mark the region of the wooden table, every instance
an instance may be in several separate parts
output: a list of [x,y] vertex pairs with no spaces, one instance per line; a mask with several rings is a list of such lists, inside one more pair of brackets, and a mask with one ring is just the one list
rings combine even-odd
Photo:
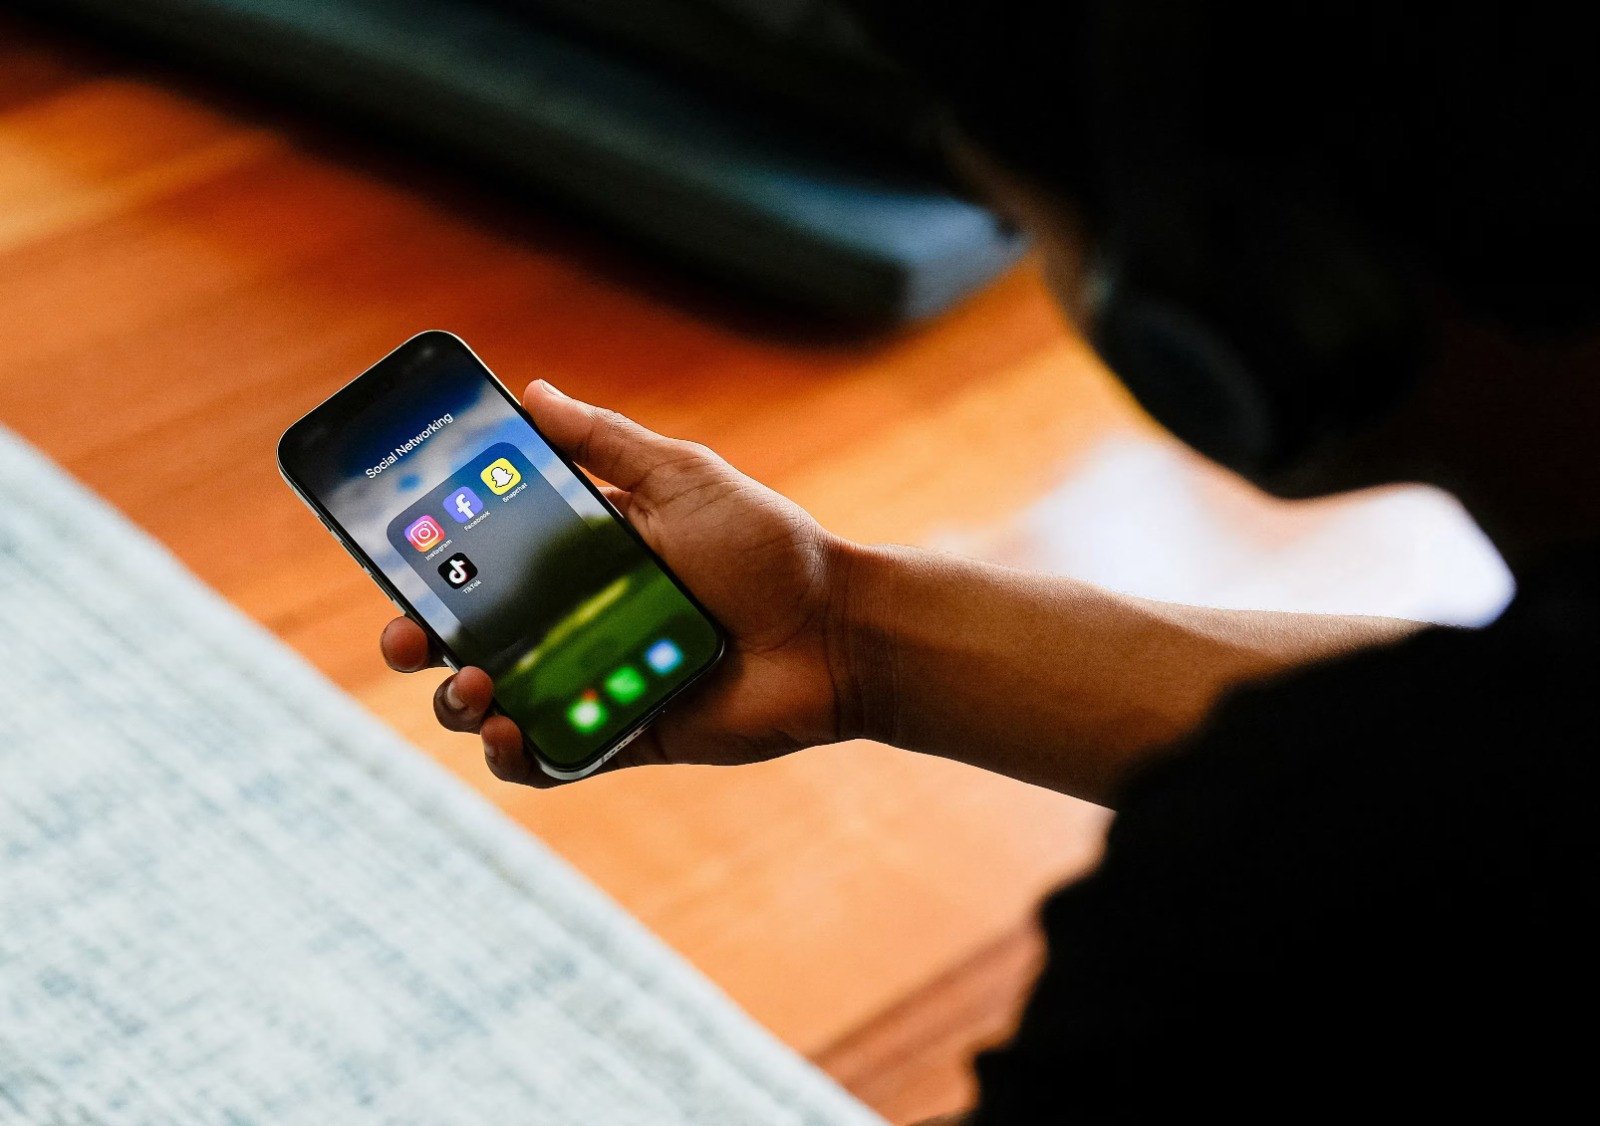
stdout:
[[1061,325],[1031,266],[930,326],[872,339],[831,334],[736,304],[514,189],[484,189],[474,178],[237,98],[201,81],[9,21],[0,26],[0,417],[167,544],[194,572],[576,865],[777,1033],[898,1121],[954,1107],[971,1095],[965,1066],[973,1042],[1002,1030],[1035,959],[1029,917],[1041,893],[1092,862],[1105,821],[1100,810],[964,767],[858,742],[746,769],[676,768],[629,772],[546,793],[503,786],[487,775],[475,741],[435,729],[427,703],[435,678],[395,676],[381,666],[374,641],[390,607],[277,479],[272,448],[287,423],[408,335],[427,326],[457,330],[511,383],[541,376],[665,431],[705,441],[848,536],[905,541],[1005,517],[1069,471],[1073,458],[1109,431],[1142,424],[1128,402]]

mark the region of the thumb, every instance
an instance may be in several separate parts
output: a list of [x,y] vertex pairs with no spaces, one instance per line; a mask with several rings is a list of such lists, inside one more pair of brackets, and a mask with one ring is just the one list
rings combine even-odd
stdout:
[[523,395],[523,405],[550,443],[600,478],[624,490],[635,490],[652,470],[664,462],[681,456],[685,443],[657,434],[619,413],[570,398],[542,379],[529,384]]

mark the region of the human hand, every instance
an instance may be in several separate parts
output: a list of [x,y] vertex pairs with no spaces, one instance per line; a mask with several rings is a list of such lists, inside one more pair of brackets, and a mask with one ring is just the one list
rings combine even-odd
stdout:
[[[614,412],[567,397],[541,380],[529,385],[522,402],[552,444],[608,484],[602,489],[657,554],[725,628],[729,647],[720,666],[605,766],[609,769],[651,763],[752,763],[840,737],[841,664],[831,638],[847,545],[829,534],[799,506],[737,471],[704,446],[661,436]],[[505,715],[489,715],[493,684],[485,671],[467,666],[441,684],[433,699],[437,719],[448,730],[480,733],[489,769],[503,780],[539,786],[554,784],[527,755],[518,726]],[[420,625],[403,616],[388,623],[380,640],[385,659],[396,671],[415,672],[443,664]]]

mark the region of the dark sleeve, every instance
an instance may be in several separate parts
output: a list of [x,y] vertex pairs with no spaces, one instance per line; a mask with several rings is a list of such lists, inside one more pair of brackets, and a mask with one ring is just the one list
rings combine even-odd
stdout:
[[[1560,705],[1560,656],[1537,650],[1483,660],[1484,639],[1438,630],[1391,650],[1332,665],[1235,698],[1194,744],[1148,770],[1125,791],[1100,870],[1052,898],[1042,912],[1050,953],[1014,1041],[978,1060],[981,1096],[974,1126],[1047,1121],[1138,1121],[1201,1108],[1272,1113],[1276,1090],[1353,1098],[1381,1083],[1423,1084],[1417,1049],[1426,1044],[1429,1058],[1449,1046],[1454,1090],[1467,1060],[1483,1057],[1504,1074],[1511,1024],[1485,1017],[1485,1002],[1525,1007],[1535,980],[1551,989],[1578,959],[1574,944],[1563,955],[1550,933],[1573,922],[1560,886],[1573,878],[1572,856],[1594,857],[1593,834],[1576,828],[1591,819],[1567,801],[1593,782],[1592,755],[1571,755]],[[1298,1117],[1292,1106],[1275,1105],[1286,1120]]]

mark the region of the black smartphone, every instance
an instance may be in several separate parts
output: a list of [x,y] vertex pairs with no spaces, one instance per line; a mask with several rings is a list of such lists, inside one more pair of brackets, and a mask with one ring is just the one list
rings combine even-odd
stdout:
[[278,463],[286,482],[398,606],[427,630],[452,668],[479,666],[493,678],[495,707],[520,725],[529,752],[545,774],[568,781],[591,773],[645,729],[664,708],[715,665],[725,650],[724,632],[588,479],[544,439],[518,402],[459,337],[431,330],[410,339],[290,427],[278,444]]

